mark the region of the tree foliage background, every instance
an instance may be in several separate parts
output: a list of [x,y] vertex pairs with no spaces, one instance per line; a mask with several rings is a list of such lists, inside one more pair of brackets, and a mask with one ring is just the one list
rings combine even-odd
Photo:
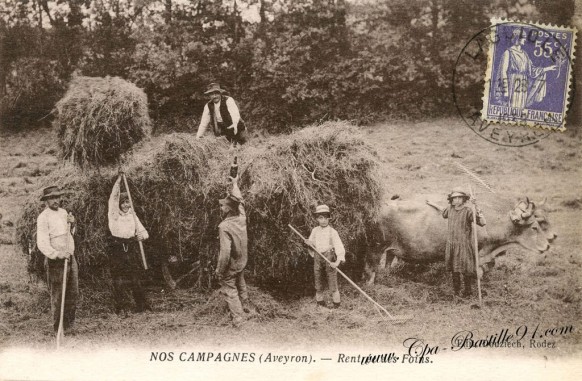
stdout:
[[[487,27],[491,16],[534,21],[543,19],[545,23],[569,24],[574,14],[574,0],[543,1],[539,0],[377,0],[4,0],[0,5],[0,126],[16,128],[33,127],[49,120],[52,107],[62,96],[72,75],[119,76],[145,89],[158,130],[184,130],[196,127],[204,103],[203,90],[210,81],[219,81],[237,100],[245,118],[253,128],[277,132],[317,121],[340,118],[365,123],[392,117],[420,118],[453,113],[450,91],[453,67],[458,54],[472,35]],[[476,91],[476,100],[482,95]]]

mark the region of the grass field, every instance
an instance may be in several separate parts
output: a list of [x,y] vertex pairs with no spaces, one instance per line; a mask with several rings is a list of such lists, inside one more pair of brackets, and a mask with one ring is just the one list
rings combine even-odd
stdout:
[[[550,339],[556,342],[556,349],[495,349],[496,353],[516,355],[559,357],[581,352],[581,338],[582,220],[582,155],[580,138],[564,134],[553,135],[534,145],[521,148],[500,147],[481,139],[456,119],[441,119],[430,122],[396,122],[363,127],[382,160],[382,168],[387,194],[439,193],[445,196],[454,185],[465,185],[468,180],[449,163],[455,157],[488,181],[501,197],[513,200],[519,196],[527,196],[534,200],[548,199],[553,229],[559,236],[543,256],[520,249],[510,250],[483,279],[485,308],[471,309],[472,301],[457,302],[452,300],[450,278],[441,264],[422,267],[407,264],[391,273],[379,273],[375,286],[364,287],[367,292],[395,315],[411,315],[413,319],[402,324],[392,324],[381,319],[372,306],[346,282],[342,282],[342,308],[338,310],[317,309],[311,297],[289,299],[251,286],[251,296],[261,312],[249,320],[243,330],[235,330],[221,323],[224,317],[223,306],[217,294],[205,295],[188,290],[151,289],[154,312],[121,318],[112,313],[109,291],[82,290],[76,335],[67,338],[67,348],[94,348],[106,346],[209,345],[246,345],[250,344],[304,348],[315,343],[319,346],[380,347],[400,347],[407,337],[420,337],[432,345],[449,346],[454,333],[463,330],[474,330],[479,338],[495,334],[505,328],[513,331],[525,324],[531,331],[539,324],[540,329],[574,326],[574,332]],[[29,190],[40,188],[43,176],[59,165],[55,155],[56,143],[50,130],[27,134],[3,136],[0,151],[0,211],[3,215],[0,256],[0,348],[19,346],[43,349],[54,346],[47,291],[44,283],[30,279],[26,271],[26,258],[10,240],[21,203]]]

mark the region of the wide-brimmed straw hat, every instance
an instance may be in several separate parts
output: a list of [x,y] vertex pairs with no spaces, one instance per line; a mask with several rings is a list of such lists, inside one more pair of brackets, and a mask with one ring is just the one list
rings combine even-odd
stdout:
[[318,206],[317,205],[315,212],[312,213],[316,216],[320,215],[325,214],[328,216],[330,215],[330,209],[327,205],[323,204]]
[[460,188],[454,188],[448,196],[447,199],[450,200],[455,197],[462,197],[468,199],[471,197],[462,189]]
[[61,196],[66,193],[65,192],[61,190],[60,190],[58,186],[50,186],[43,189],[43,194],[40,199],[40,201],[45,201],[48,199]]
[[208,94],[216,92],[223,93],[227,92],[225,91],[227,90],[222,89],[218,83],[212,83],[208,85],[206,90],[204,93],[204,94]]

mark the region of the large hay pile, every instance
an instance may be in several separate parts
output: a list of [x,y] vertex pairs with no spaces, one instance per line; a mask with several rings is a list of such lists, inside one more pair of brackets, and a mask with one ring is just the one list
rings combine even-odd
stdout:
[[[287,225],[291,223],[307,236],[315,223],[311,213],[318,203],[327,203],[332,209],[332,223],[338,231],[348,250],[348,262],[360,264],[364,257],[357,251],[373,221],[382,199],[381,189],[376,172],[376,156],[357,129],[345,123],[328,123],[322,126],[310,127],[292,135],[269,139],[259,147],[247,146],[241,149],[241,188],[247,204],[249,243],[249,275],[258,281],[275,281],[282,285],[296,283],[311,287],[311,260],[301,242],[293,236]],[[127,175],[137,212],[152,237],[144,244],[150,265],[156,270],[170,255],[183,259],[185,264],[200,259],[202,273],[199,285],[206,285],[218,252],[217,227],[221,220],[217,200],[224,196],[229,186],[227,176],[233,153],[224,141],[215,139],[198,140],[187,134],[172,134],[153,139],[137,150],[127,165]],[[69,167],[53,174],[49,180],[73,191],[65,206],[78,216],[77,249],[82,279],[102,278],[109,233],[107,226],[107,200],[117,174],[111,168],[89,176]],[[29,200],[18,226],[19,241],[25,249],[34,235],[36,217],[40,211],[39,192]],[[37,273],[42,270],[39,259],[43,256],[36,253],[31,257],[30,270]]]
[[95,78],[91,77],[78,76],[73,78],[65,95],[55,106],[56,114],[54,124],[58,130],[61,154],[64,159],[69,159],[82,167],[89,165],[97,166],[116,163],[122,154],[126,153],[133,145],[149,135],[151,127],[151,123],[148,113],[147,97],[144,91],[132,84],[118,77]]
[[311,287],[312,271],[310,265],[312,261],[302,243],[289,228],[287,224],[291,224],[308,238],[312,228],[317,225],[312,213],[318,204],[325,203],[332,209],[331,223],[338,232],[347,249],[347,262],[353,270],[363,264],[363,243],[372,226],[381,201],[381,188],[377,174],[376,154],[365,141],[358,129],[344,123],[327,123],[321,126],[304,129],[290,136],[279,137],[270,142],[268,149],[256,155],[250,152],[243,158],[243,162],[251,163],[248,170],[242,178],[241,188],[248,190],[249,238],[252,249],[252,260],[254,274],[265,280],[306,283]]

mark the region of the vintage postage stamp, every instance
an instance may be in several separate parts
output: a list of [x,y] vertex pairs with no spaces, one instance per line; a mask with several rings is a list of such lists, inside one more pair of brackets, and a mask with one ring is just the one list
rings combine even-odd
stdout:
[[566,114],[571,98],[571,81],[576,39],[576,29],[543,24],[507,21],[493,18],[492,23],[487,68],[485,75],[485,85],[481,115],[484,121],[522,125],[560,131],[565,130]]

